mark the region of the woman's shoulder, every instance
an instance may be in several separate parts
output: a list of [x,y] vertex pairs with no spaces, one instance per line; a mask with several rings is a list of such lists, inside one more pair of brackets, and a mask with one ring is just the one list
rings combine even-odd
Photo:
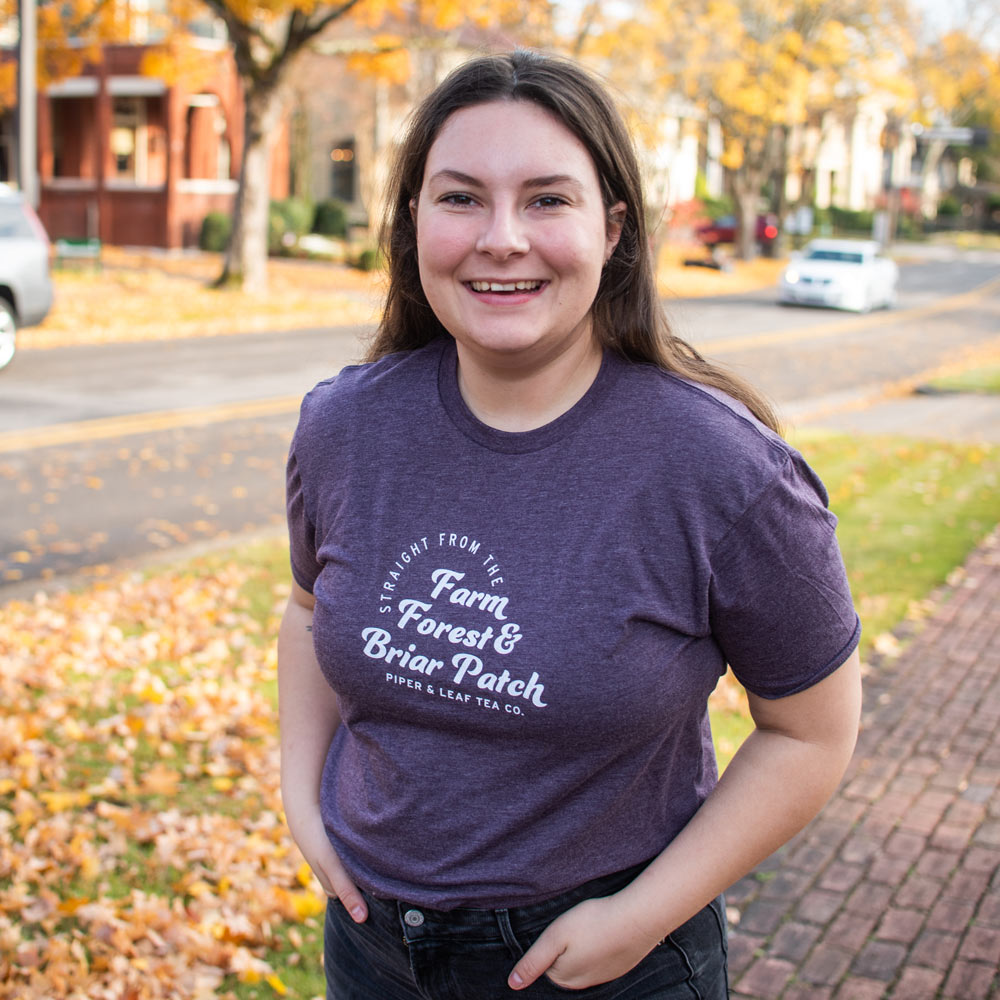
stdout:
[[744,403],[720,388],[695,381],[652,365],[625,362],[626,404],[640,409],[645,423],[654,434],[668,434],[671,441],[715,453],[733,450],[752,454],[758,459],[768,455],[781,465],[793,449],[781,436],[756,417]]
[[339,415],[354,416],[370,407],[383,407],[388,399],[398,400],[408,392],[423,392],[427,378],[435,379],[443,345],[438,339],[419,349],[389,354],[375,361],[345,366],[335,375],[316,384],[305,396],[302,405],[301,419],[311,418],[326,421]]
[[630,425],[644,428],[641,443],[635,442],[670,477],[683,476],[699,496],[712,495],[731,512],[745,509],[774,483],[788,478],[800,482],[807,491],[825,504],[828,497],[824,485],[797,449],[752,414],[747,406],[720,388],[699,383],[650,365],[630,365],[625,380],[627,391],[621,395]]

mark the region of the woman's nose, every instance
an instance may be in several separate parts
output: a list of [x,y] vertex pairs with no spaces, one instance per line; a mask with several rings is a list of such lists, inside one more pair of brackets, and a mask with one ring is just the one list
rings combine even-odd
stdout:
[[477,240],[476,247],[477,251],[488,254],[499,259],[526,252],[530,246],[523,223],[515,209],[498,206],[491,211],[484,227]]

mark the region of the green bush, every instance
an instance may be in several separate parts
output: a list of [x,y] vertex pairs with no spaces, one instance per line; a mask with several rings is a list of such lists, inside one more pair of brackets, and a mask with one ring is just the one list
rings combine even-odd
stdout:
[[961,215],[961,205],[958,199],[951,195],[946,195],[940,199],[937,208],[937,212],[938,216],[953,218]]
[[[282,253],[290,249],[286,243],[286,234],[295,239],[309,232],[313,218],[313,207],[310,201],[299,198],[289,198],[281,200],[271,200],[269,207],[268,238],[268,248],[271,253]],[[294,243],[294,239],[288,241]]]
[[232,218],[225,212],[210,212],[204,218],[201,227],[198,244],[203,251],[216,252],[223,252],[227,249],[232,229]]
[[379,251],[373,248],[369,248],[362,251],[358,256],[356,262],[356,266],[363,271],[372,271],[381,267],[383,263],[382,257]]
[[342,202],[333,198],[320,201],[316,204],[312,224],[311,231],[321,235],[343,238],[347,236],[348,221],[347,206]]
[[835,229],[847,232],[858,232],[871,233],[873,226],[873,212],[869,210],[852,210],[830,207],[830,214],[831,221]]
[[897,221],[897,236],[907,239],[915,239],[923,235],[922,221],[910,215],[901,215]]

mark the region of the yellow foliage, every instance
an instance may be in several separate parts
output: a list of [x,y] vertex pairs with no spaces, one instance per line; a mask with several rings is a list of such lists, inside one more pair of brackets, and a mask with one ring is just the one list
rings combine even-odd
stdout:
[[60,813],[70,809],[86,807],[91,801],[91,795],[84,791],[73,792],[63,791],[65,792],[56,791],[46,792],[39,793],[39,797],[51,813]]
[[277,975],[273,974],[269,974],[265,976],[265,982],[277,993],[282,996],[286,996],[288,992],[287,988]]
[[12,107],[17,103],[17,67],[16,62],[11,61],[0,64],[0,110]]
[[724,152],[720,158],[720,162],[729,169],[737,170],[743,165],[744,159],[744,148],[742,143],[738,138],[730,137],[726,140]]
[[380,79],[393,84],[403,84],[409,80],[411,72],[410,54],[403,46],[402,40],[398,40],[396,48],[388,48],[384,51],[352,53],[347,60],[348,69],[360,76]]
[[161,44],[144,53],[140,65],[140,73],[162,79],[169,85],[175,84],[182,81],[188,90],[198,91],[208,82],[217,71],[214,55],[194,46],[191,40],[184,36],[174,35]]

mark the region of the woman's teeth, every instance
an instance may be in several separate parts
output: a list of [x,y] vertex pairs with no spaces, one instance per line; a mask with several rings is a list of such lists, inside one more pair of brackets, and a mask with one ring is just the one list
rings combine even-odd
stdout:
[[541,287],[542,281],[536,281],[496,282],[478,281],[472,281],[470,284],[472,289],[477,292],[504,292],[527,291],[536,291]]

